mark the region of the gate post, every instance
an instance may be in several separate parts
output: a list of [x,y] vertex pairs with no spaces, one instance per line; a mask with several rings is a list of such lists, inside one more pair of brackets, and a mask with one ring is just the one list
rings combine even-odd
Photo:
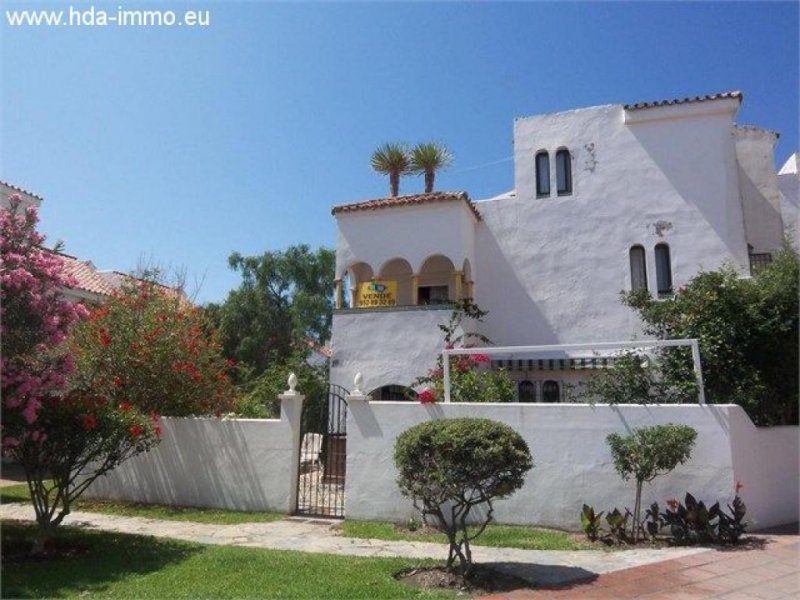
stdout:
[[369,402],[370,398],[360,389],[363,384],[363,377],[360,372],[355,375],[354,382],[354,390],[350,393],[345,395],[345,398],[349,407],[362,405]]
[[289,488],[287,514],[293,513],[297,507],[297,496],[299,472],[301,424],[303,402],[306,397],[296,391],[297,379],[295,374],[291,373],[288,379],[288,389],[278,396],[281,402],[281,421],[286,421],[290,428],[290,451]]

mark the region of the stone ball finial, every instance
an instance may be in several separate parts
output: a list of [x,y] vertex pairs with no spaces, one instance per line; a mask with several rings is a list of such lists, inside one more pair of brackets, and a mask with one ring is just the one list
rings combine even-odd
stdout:
[[354,386],[355,388],[352,393],[354,395],[361,395],[364,393],[360,390],[363,384],[363,375],[359,372],[354,376]]
[[298,381],[295,373],[290,373],[288,380],[288,393],[292,394],[296,394],[296,388]]

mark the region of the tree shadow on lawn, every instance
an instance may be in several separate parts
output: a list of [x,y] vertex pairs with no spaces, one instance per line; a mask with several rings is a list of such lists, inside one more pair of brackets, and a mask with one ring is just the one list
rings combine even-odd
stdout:
[[134,575],[144,575],[162,569],[171,564],[179,563],[202,551],[202,547],[183,542],[142,536],[83,530],[71,527],[59,527],[45,557],[38,558],[26,556],[36,527],[31,523],[7,520],[2,522],[3,570],[1,597],[6,598],[55,597],[72,596],[82,591],[101,592],[111,584]]
[[598,574],[580,567],[514,562],[481,562],[480,565],[499,572],[516,576],[531,583],[531,587],[538,588],[568,588],[575,585],[588,583],[596,579]]

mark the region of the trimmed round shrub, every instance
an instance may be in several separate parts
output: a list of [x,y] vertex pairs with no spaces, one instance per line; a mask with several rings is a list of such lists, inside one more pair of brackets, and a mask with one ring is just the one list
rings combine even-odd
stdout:
[[[421,511],[425,522],[446,534],[450,544],[447,568],[452,570],[455,560],[459,560],[461,573],[467,575],[471,567],[470,541],[479,536],[492,519],[493,500],[509,496],[523,485],[525,475],[533,466],[532,456],[524,439],[509,426],[488,419],[472,418],[438,420],[419,424],[403,432],[396,441],[394,458],[399,473],[398,484],[403,494],[412,498],[415,507]],[[482,504],[487,508],[476,527],[467,530],[471,508]]]

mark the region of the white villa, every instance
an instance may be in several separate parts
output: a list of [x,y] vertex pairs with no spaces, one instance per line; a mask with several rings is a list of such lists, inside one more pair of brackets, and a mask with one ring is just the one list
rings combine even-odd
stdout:
[[[450,301],[470,297],[489,314],[478,330],[500,346],[560,344],[642,339],[641,324],[634,312],[620,302],[620,291],[644,287],[663,299],[699,272],[730,264],[745,277],[780,247],[787,232],[797,244],[798,154],[792,155],[778,175],[773,162],[777,132],[733,122],[743,98],[739,91],[706,96],[628,105],[608,105],[515,119],[514,128],[515,190],[475,202],[465,192],[438,192],[339,205],[331,210],[337,221],[337,310],[333,313],[331,383],[351,387],[355,372],[362,372],[374,399],[400,399],[400,389],[431,368],[442,348],[441,325],[451,316]],[[559,401],[565,383],[580,366],[580,358],[565,354],[554,360],[518,361],[511,371],[526,399]]]

